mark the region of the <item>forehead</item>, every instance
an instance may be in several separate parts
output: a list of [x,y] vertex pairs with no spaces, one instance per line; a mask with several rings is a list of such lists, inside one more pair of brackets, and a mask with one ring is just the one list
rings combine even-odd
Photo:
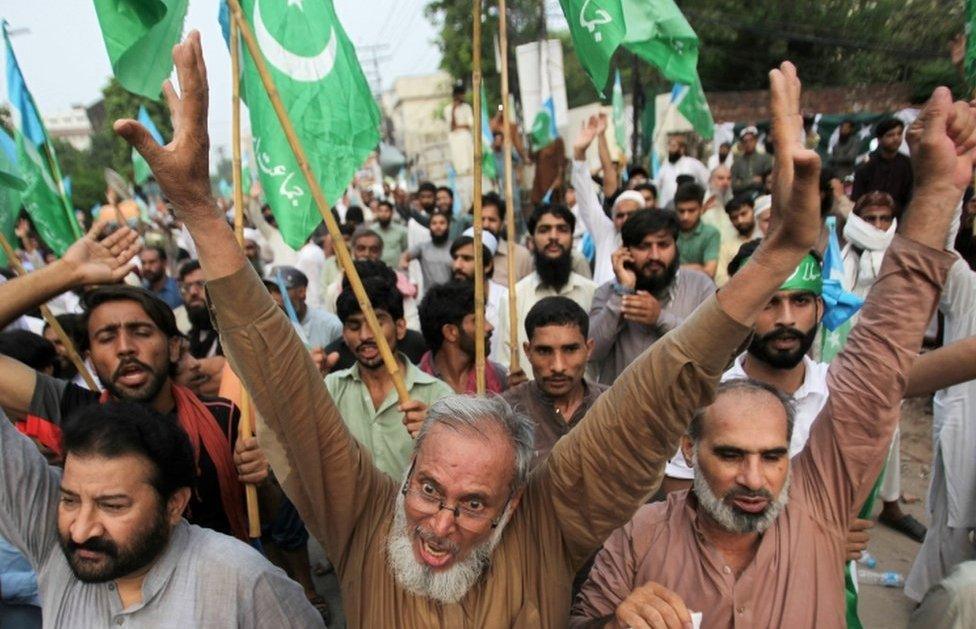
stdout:
[[676,202],[675,207],[677,212],[689,212],[696,211],[701,209],[701,204],[694,200],[689,200],[687,201]]
[[629,199],[619,203],[615,210],[615,215],[629,214],[638,210],[642,205],[635,200],[629,200]]
[[534,345],[557,346],[585,343],[586,339],[577,325],[571,324],[562,324],[560,325],[548,325],[537,327],[533,332],[530,342]]
[[61,485],[65,489],[76,493],[92,495],[131,495],[145,489],[145,485],[150,485],[156,468],[147,457],[138,454],[130,453],[109,457],[98,455],[80,455],[69,452],[65,458],[65,462]]
[[513,447],[500,428],[484,421],[476,428],[465,428],[457,429],[439,424],[433,425],[417,454],[415,473],[421,478],[430,477],[450,491],[459,493],[478,492],[493,494],[503,493],[513,479],[515,459]]
[[95,307],[89,317],[88,327],[89,331],[94,331],[106,325],[139,322],[146,322],[155,326],[155,322],[148,315],[141,305],[131,300],[126,299],[106,302]]
[[469,257],[473,256],[474,250],[473,243],[467,243],[456,248],[453,255],[455,258],[460,257]]
[[759,450],[779,447],[787,443],[787,414],[781,402],[771,394],[765,391],[751,390],[734,390],[721,393],[707,410],[704,417],[702,440],[712,444],[720,444],[750,450]]
[[202,269],[195,269],[184,276],[182,280],[184,283],[195,282],[204,280],[204,275]]
[[542,227],[548,227],[568,225],[568,222],[562,217],[549,213],[541,215],[537,223],[537,230]]
[[860,210],[860,215],[892,215],[893,213],[892,208],[882,205],[869,205]]
[[642,240],[642,244],[666,244],[674,242],[674,238],[670,231],[666,230],[659,230],[659,231],[647,234]]
[[353,246],[369,247],[378,246],[380,243],[380,237],[369,234],[358,237]]
[[494,218],[498,218],[500,215],[499,210],[497,206],[493,204],[485,204],[482,208],[482,217],[485,218],[489,217]]
[[431,221],[432,223],[436,221],[443,222],[447,222],[448,220],[446,216],[443,214],[437,213],[433,215],[432,214]]
[[140,258],[146,261],[155,261],[161,259],[159,252],[154,249],[150,248],[148,249],[143,249],[140,253]]

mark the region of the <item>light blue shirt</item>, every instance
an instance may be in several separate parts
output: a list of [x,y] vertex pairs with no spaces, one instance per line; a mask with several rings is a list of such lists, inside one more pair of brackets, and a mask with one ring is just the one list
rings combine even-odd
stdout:
[[342,324],[337,316],[317,307],[308,307],[304,318],[300,324],[310,348],[324,348],[340,337],[342,332]]
[[4,539],[0,537],[0,600],[8,603],[40,605],[36,573],[24,555],[11,544]]

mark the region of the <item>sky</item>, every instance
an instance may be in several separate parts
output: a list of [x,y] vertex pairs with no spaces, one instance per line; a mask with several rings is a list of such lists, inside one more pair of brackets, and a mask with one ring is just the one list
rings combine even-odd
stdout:
[[[0,8],[0,17],[9,21],[11,30],[26,29],[30,31],[12,37],[12,44],[28,85],[42,114],[62,113],[77,104],[87,106],[99,99],[111,72],[92,0],[6,0]],[[380,62],[379,69],[384,89],[390,88],[395,77],[425,74],[437,69],[441,56],[433,42],[436,36],[435,27],[423,15],[424,0],[334,0],[335,9],[349,37],[356,46],[386,46],[376,53],[390,57]],[[230,60],[217,22],[218,0],[190,0],[184,31],[200,30],[210,85],[209,126],[213,151],[224,148],[229,155],[231,107]],[[8,103],[6,79],[0,81],[0,101]],[[360,50],[360,63],[367,69],[370,52]],[[287,0],[261,0],[265,2],[283,2]]]

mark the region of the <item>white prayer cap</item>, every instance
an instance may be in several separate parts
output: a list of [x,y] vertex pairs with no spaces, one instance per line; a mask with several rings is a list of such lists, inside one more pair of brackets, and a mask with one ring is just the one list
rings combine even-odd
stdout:
[[759,218],[764,213],[771,209],[771,195],[763,195],[755,199],[754,206],[754,217]]
[[[492,256],[496,254],[498,247],[498,242],[496,237],[490,232],[486,230],[482,230],[481,234],[483,247],[486,246]],[[463,232],[462,236],[474,238],[474,231],[473,227],[469,227]]]
[[640,192],[633,190],[626,190],[619,195],[614,201],[612,209],[612,213],[615,212],[620,204],[625,201],[633,201],[638,203],[638,209],[643,209],[646,203],[644,197]]
[[740,131],[739,136],[740,138],[744,138],[746,135],[751,134],[755,137],[759,135],[757,127],[750,125],[745,127]]

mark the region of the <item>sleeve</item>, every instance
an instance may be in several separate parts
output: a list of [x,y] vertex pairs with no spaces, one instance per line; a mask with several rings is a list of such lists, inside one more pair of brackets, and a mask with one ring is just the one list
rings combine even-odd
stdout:
[[703,261],[707,263],[708,262],[717,261],[719,254],[721,238],[717,229],[709,225],[704,226],[710,229],[706,229],[706,241],[703,253]]
[[0,535],[27,556],[35,567],[44,563],[49,552],[57,546],[57,509],[60,497],[60,470],[49,466],[32,441],[18,432],[6,416],[0,411]]
[[3,602],[19,604],[31,604],[38,596],[38,587],[36,573],[32,570],[12,570],[0,574],[0,592]]
[[289,578],[279,569],[268,566],[256,579],[250,592],[240,598],[250,602],[241,606],[245,617],[239,619],[238,626],[243,629],[258,629],[270,627],[296,629],[324,627],[322,616],[307,599],[301,586]]
[[605,283],[598,288],[594,295],[593,301],[590,309],[589,338],[594,341],[594,347],[590,357],[590,363],[598,363],[605,360],[611,353],[622,323],[621,313],[622,299],[612,288],[612,283]]
[[581,220],[595,242],[600,242],[608,231],[612,232],[614,228],[612,220],[605,213],[597,195],[596,189],[590,176],[586,161],[574,161],[572,168],[571,181],[575,190]]
[[584,627],[596,620],[613,616],[617,608],[637,586],[635,582],[637,571],[633,536],[633,522],[613,532],[597,555],[588,577],[576,598],[572,607],[570,622],[570,627]]
[[42,418],[55,425],[60,426],[63,420],[62,401],[69,383],[37,371],[34,390],[29,409],[30,414]]
[[856,508],[864,502],[885,461],[894,430],[898,423],[909,370],[920,349],[924,333],[932,316],[940,290],[955,258],[948,252],[935,250],[896,235],[885,257],[882,267],[844,349],[832,363],[827,375],[828,401],[811,430],[807,448],[795,458],[797,484],[811,507],[825,521],[845,529]]
[[356,528],[364,518],[368,518],[372,508],[394,492],[393,481],[376,469],[368,452],[350,435],[316,367],[287,317],[275,304],[250,265],[246,265],[234,274],[208,282],[208,293],[211,299],[226,356],[253,399],[266,424],[283,446],[291,472],[278,479],[309,529],[324,546],[337,569],[342,570]]
[[423,247],[423,243],[418,243],[408,249],[408,254],[410,258],[418,260],[422,258]]
[[710,403],[720,376],[750,330],[731,319],[712,296],[681,326],[655,343],[631,364],[607,391],[600,396],[580,423],[556,444],[543,471],[548,474],[551,489],[544,499],[549,503],[538,508],[552,511],[561,529],[570,562],[577,567],[617,528],[624,524],[659,485],[667,462],[674,453],[695,409]]

